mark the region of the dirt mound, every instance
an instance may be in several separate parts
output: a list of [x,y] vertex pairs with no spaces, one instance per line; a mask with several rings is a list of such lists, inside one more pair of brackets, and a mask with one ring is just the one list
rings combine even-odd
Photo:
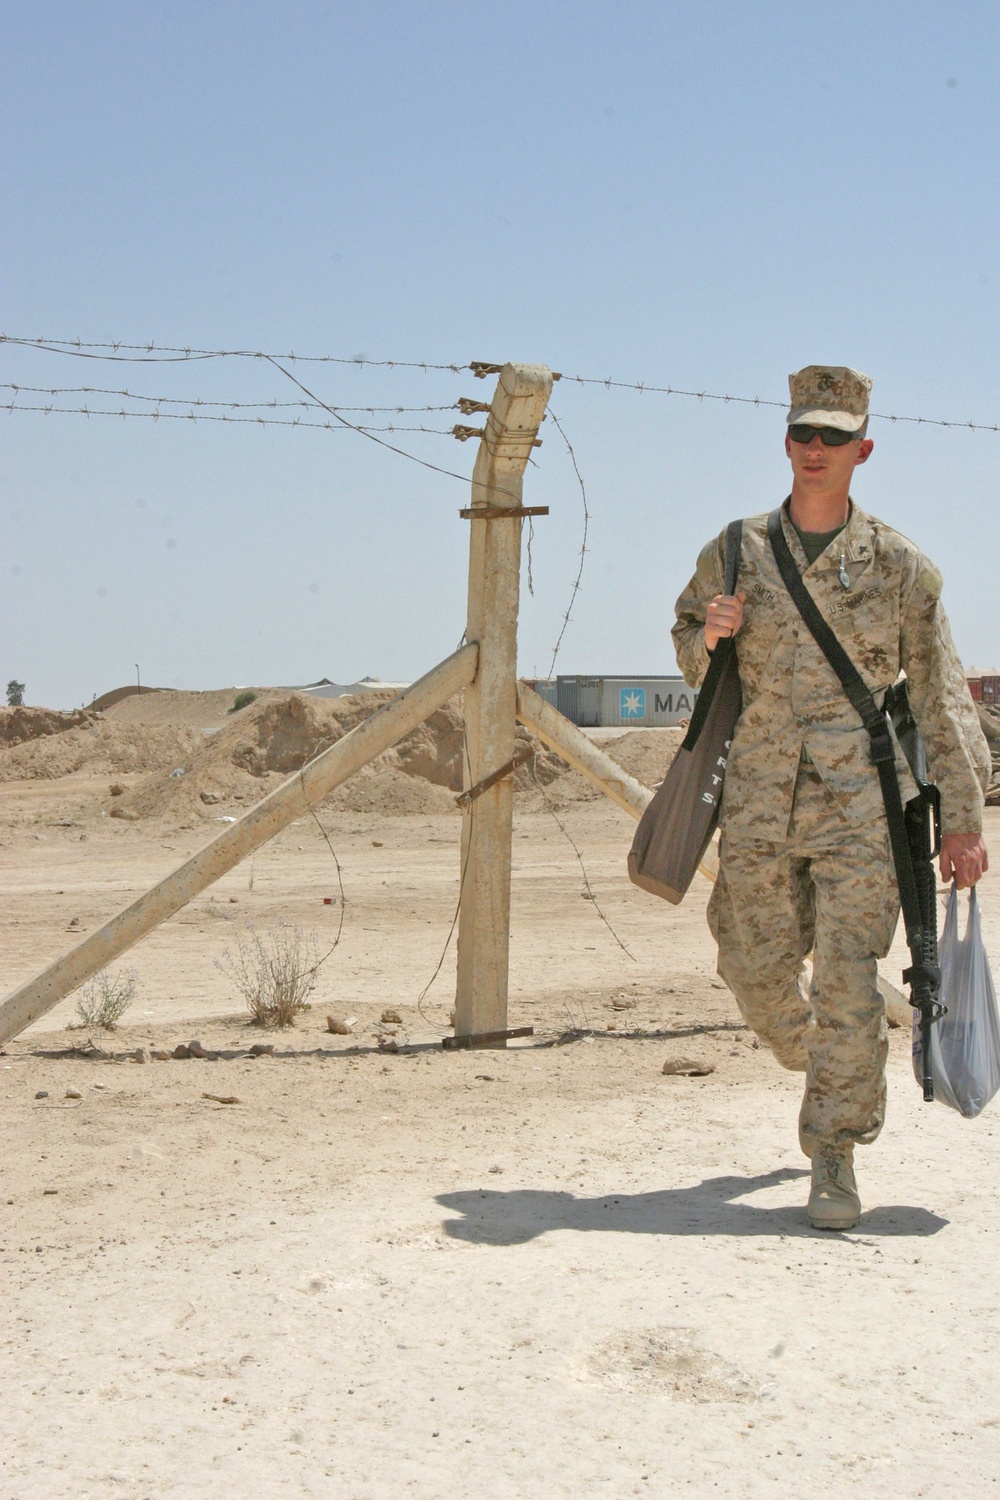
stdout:
[[156,725],[180,723],[199,728],[221,728],[239,718],[246,710],[231,711],[240,692],[255,692],[257,703],[287,698],[287,690],[233,687],[206,691],[161,689],[147,693],[125,695],[104,712],[114,722]]
[[[39,710],[6,710],[5,726],[17,715],[31,715],[36,737],[0,745],[0,781],[58,778],[81,772],[98,776],[148,773],[124,794],[104,800],[103,813],[128,820],[161,819],[173,824],[232,819],[394,697],[392,689],[334,699],[272,689],[260,691],[255,701],[237,713],[230,713],[236,690],[196,693],[165,691],[128,696],[99,716],[87,711],[71,715]],[[329,808],[391,815],[455,811],[455,794],[462,789],[464,738],[460,695],[325,799]],[[546,804],[558,809],[600,797],[601,793],[518,727],[517,750],[533,744],[534,758],[515,772],[515,792],[522,811]],[[660,780],[683,734],[683,730],[638,730],[598,736],[599,743],[617,762],[647,786]]]
[[[186,757],[107,804],[114,817],[127,819],[214,820],[235,816],[338,740],[394,696],[388,691],[328,700],[296,693],[272,696],[252,704],[212,736],[197,735]],[[398,744],[359,771],[325,800],[328,806],[359,812],[378,811],[387,814],[432,813],[455,809],[454,795],[462,789],[463,727],[459,697],[440,708]],[[567,769],[560,760],[538,745],[532,771],[520,767],[514,785],[524,790],[550,784]],[[518,730],[518,745],[531,743],[525,731]]]
[[162,691],[154,687],[138,686],[134,684],[129,684],[109,691],[95,698],[89,706],[91,710],[102,711],[112,707],[126,697],[145,695]]
[[296,692],[274,702],[254,703],[237,716],[234,723],[221,731],[209,748],[211,759],[221,755],[256,778],[273,772],[286,776],[294,772],[382,706],[392,695],[373,695],[369,698],[354,697],[332,700],[314,699]]
[[33,740],[58,734],[96,721],[97,717],[93,712],[81,709],[67,712],[27,706],[0,707],[0,746],[8,747]]
[[204,738],[196,729],[181,725],[154,727],[119,725],[88,715],[75,727],[0,749],[0,781],[31,779],[54,779],[84,771],[94,775],[139,773],[178,766]]
[[651,788],[662,780],[684,737],[685,728],[644,729],[628,731],[616,738],[601,738],[598,743],[600,748],[645,786]]

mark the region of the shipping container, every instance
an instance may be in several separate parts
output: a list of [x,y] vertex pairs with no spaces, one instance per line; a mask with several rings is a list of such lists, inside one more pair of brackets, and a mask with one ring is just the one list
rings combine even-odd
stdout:
[[554,707],[558,707],[557,688],[557,679],[524,678],[524,682],[538,694],[547,703]]
[[970,668],[968,672],[967,681],[973,700],[994,706],[1000,705],[1000,674],[993,668],[988,669]]
[[672,727],[690,719],[697,696],[697,690],[691,689],[681,677],[624,676],[606,677],[560,676],[556,679],[556,705],[559,711],[581,727]]

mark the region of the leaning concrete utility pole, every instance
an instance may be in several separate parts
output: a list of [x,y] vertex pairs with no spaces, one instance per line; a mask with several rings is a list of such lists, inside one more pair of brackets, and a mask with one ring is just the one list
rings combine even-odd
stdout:
[[513,769],[516,704],[516,666],[522,517],[545,511],[523,509],[522,480],[552,388],[553,374],[544,366],[508,363],[501,369],[473,472],[471,510],[463,512],[471,526],[466,640],[479,644],[477,674],[463,695],[466,736],[465,788],[461,850],[461,889],[457,965],[456,1036],[473,1038],[506,1030],[507,1018]]

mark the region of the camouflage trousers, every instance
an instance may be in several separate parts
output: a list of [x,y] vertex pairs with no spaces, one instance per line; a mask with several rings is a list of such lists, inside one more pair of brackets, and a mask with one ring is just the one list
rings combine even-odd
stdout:
[[[743,1017],[784,1067],[807,1073],[799,1121],[799,1141],[807,1157],[819,1146],[873,1142],[884,1121],[887,1036],[884,1003],[877,989],[877,960],[889,949],[900,910],[885,821],[866,827],[851,824],[813,767],[804,764],[799,770],[787,839],[781,843],[733,842],[722,835],[720,870],[709,904],[708,922],[719,947],[718,972],[734,993]],[[813,954],[811,983],[803,960]]]

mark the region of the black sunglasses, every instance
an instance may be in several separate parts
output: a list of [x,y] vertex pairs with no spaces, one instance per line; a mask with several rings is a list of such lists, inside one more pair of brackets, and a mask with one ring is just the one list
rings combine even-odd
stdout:
[[788,436],[797,443],[809,444],[815,436],[819,435],[824,446],[840,446],[861,437],[861,430],[849,431],[831,427],[819,427],[803,424],[792,424],[787,427]]

